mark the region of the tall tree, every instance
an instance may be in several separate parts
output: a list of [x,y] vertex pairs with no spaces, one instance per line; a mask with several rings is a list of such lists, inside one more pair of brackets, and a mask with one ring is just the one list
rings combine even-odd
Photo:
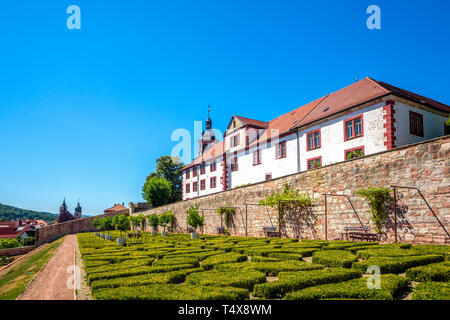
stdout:
[[170,202],[174,202],[182,200],[182,169],[184,165],[178,157],[163,156],[157,159],[156,172],[157,174],[166,180],[171,182],[172,187]]
[[172,186],[171,182],[166,180],[159,176],[154,175],[153,177],[148,177],[142,188],[142,197],[154,207],[160,206],[169,203],[171,198]]

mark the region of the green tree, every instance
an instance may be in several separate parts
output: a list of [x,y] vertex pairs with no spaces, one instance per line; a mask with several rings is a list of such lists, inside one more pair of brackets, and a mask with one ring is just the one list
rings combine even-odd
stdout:
[[172,189],[170,202],[174,202],[182,200],[182,169],[184,165],[178,157],[162,156],[157,161],[156,169],[156,173],[168,181],[172,182]]
[[187,213],[188,215],[187,221],[188,225],[192,226],[195,229],[193,230],[197,230],[198,227],[202,227],[204,224],[204,217],[200,216],[199,212],[198,211],[198,207],[196,206],[192,206],[188,209]]
[[172,185],[170,181],[168,181],[161,177],[155,176],[154,177],[147,179],[142,188],[142,196],[147,202],[151,203],[153,207],[161,206],[170,202],[171,196]]
[[148,218],[149,225],[153,228],[154,231],[156,231],[159,224],[159,219],[157,214],[153,213]]
[[116,230],[119,230],[121,233],[126,231],[130,229],[130,220],[128,216],[124,214],[120,214],[122,215],[118,215],[114,216],[113,220],[113,224]]

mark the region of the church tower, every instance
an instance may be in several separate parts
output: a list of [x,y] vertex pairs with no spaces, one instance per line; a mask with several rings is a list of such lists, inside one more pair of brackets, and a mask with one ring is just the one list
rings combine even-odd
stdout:
[[60,223],[68,221],[75,219],[74,218],[70,212],[69,213],[65,200],[65,198],[59,210],[59,216],[56,223]]
[[78,203],[76,207],[75,206],[74,214],[74,218],[76,219],[80,219],[82,216],[82,209],[79,202]]
[[208,105],[208,117],[206,121],[205,122],[205,129],[202,133],[202,137],[199,141],[199,156],[201,156],[207,148],[217,143],[213,128],[212,127],[212,121],[210,117],[210,108]]

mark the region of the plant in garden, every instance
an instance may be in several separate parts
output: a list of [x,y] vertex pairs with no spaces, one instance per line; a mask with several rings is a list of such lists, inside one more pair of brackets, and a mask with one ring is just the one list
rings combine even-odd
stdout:
[[159,219],[157,214],[151,214],[148,218],[149,225],[153,228],[154,231],[156,231],[159,224]]
[[224,206],[217,209],[217,213],[220,215],[224,222],[227,228],[231,228],[233,221],[233,216],[234,216],[236,212],[236,208],[234,208],[228,205]]
[[386,210],[387,205],[391,198],[390,191],[391,193],[391,188],[387,187],[374,187],[370,187],[361,189],[354,193],[365,199],[368,201],[370,209],[371,219],[374,224],[376,233],[380,234],[383,226],[388,216]]
[[124,214],[120,214],[122,215],[118,215],[114,216],[113,220],[113,224],[116,230],[120,231],[121,233],[126,231],[130,229],[130,220],[128,216]]
[[159,219],[159,225],[163,227],[164,231],[166,231],[166,228],[170,225],[173,220],[173,213],[171,212],[167,212],[162,214],[161,214],[158,219]]
[[141,215],[138,215],[139,223],[139,225],[142,231],[144,230],[146,218],[143,214],[139,214]]
[[101,231],[103,227],[102,218],[94,218],[92,221],[92,227],[99,231]]
[[279,226],[284,225],[284,215],[290,211],[301,212],[307,212],[311,207],[315,205],[315,199],[311,197],[306,193],[302,193],[297,190],[290,188],[287,183],[286,183],[282,192],[280,193],[273,192],[272,194],[266,196],[265,200],[259,201],[258,205],[265,206],[277,209],[279,217]]
[[195,229],[193,230],[197,230],[198,227],[202,227],[204,224],[204,217],[201,217],[199,214],[198,210],[198,206],[191,206],[188,210],[187,212],[188,216],[187,221],[188,225],[192,226]]

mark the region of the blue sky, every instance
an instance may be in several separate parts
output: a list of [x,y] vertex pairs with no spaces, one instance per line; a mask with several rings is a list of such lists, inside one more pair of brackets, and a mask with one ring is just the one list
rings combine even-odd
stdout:
[[[212,1],[124,1],[76,0],[30,1],[15,0],[0,4],[0,202],[30,209],[55,212],[65,196],[71,211],[80,197],[85,214],[97,214],[117,202],[141,201],[141,187],[159,156],[169,154],[176,143],[170,140],[172,131],[178,128],[193,130],[193,120],[205,120],[208,104],[212,106],[213,125],[223,131],[233,114],[264,120],[268,120],[368,76],[449,104],[450,40],[449,1],[355,0],[325,1]],[[366,8],[372,4],[380,6],[382,15],[381,30],[368,30]],[[73,3],[81,7],[81,30],[68,30],[66,8]]]

